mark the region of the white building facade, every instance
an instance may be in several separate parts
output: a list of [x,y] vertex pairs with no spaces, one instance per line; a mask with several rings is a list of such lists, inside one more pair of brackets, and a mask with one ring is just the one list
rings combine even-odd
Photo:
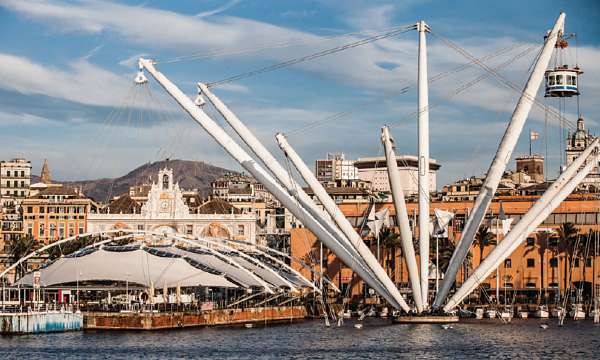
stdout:
[[198,237],[218,237],[248,242],[252,244],[256,244],[256,216],[252,213],[245,214],[223,208],[214,211],[217,207],[206,207],[207,211],[198,211],[198,213],[191,213],[183,198],[183,193],[178,184],[173,182],[173,171],[169,169],[163,169],[158,172],[158,181],[152,184],[148,196],[148,200],[143,204],[139,213],[110,213],[110,209],[107,213],[88,214],[88,232],[112,230],[120,228],[158,232],[167,234],[178,233]]

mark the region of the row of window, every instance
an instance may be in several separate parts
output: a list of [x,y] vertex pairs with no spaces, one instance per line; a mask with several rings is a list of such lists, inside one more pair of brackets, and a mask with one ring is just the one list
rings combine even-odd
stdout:
[[15,180],[11,182],[12,181],[8,180],[2,185],[5,187],[11,187],[16,188],[21,187],[19,188],[24,188],[26,187],[25,182],[24,180],[19,181]]
[[16,197],[21,196],[21,197],[25,197],[25,191],[21,190],[21,191],[16,190],[10,191],[12,190],[6,190],[5,193],[5,195],[9,196],[12,195]]
[[64,213],[81,214],[85,213],[85,206],[47,206],[49,207],[41,206],[40,207],[34,206],[27,206],[27,213],[38,213],[42,214],[46,213]]
[[547,86],[562,85],[570,85],[577,86],[577,77],[573,75],[549,75],[547,78]]
[[[84,220],[86,216],[82,215],[48,215],[48,219],[53,220]],[[27,220],[45,219],[46,218],[46,214],[42,214],[38,216],[36,215],[24,216],[24,219]]]
[[25,171],[23,170],[20,171],[16,170],[10,171],[12,170],[7,170],[6,173],[5,177],[25,177]]
[[[70,237],[75,235],[75,224],[70,223],[67,227],[65,223],[59,223],[58,226],[52,222],[47,228],[43,223],[38,225],[37,234],[34,234],[34,229],[33,224],[27,224],[27,233],[32,236],[37,235],[39,239],[47,236],[50,238],[58,237],[60,239],[65,238],[65,234]],[[79,223],[77,229],[77,234],[83,234],[85,231],[85,227],[83,223]],[[65,229],[67,229],[67,233],[65,233]]]
[[[555,268],[558,267],[558,258],[554,257],[549,259],[549,264],[551,268]],[[535,259],[531,258],[527,258],[529,259],[526,259],[526,264],[527,268],[534,268],[535,266]],[[512,268],[512,261],[510,258],[504,260],[504,268]],[[576,268],[580,267],[580,259],[578,258],[574,258],[572,266]],[[589,258],[586,258],[586,267],[591,267],[592,265],[592,261],[593,261],[591,257],[587,257]]]

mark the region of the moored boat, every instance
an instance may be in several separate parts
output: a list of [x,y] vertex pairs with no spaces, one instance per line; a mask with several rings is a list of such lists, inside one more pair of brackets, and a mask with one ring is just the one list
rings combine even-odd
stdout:
[[573,307],[569,313],[569,316],[573,318],[575,320],[581,320],[585,319],[586,315],[585,311],[583,309],[583,305],[581,304],[575,304],[571,306]]
[[549,317],[548,307],[545,305],[540,305],[534,314],[534,317],[544,319]]

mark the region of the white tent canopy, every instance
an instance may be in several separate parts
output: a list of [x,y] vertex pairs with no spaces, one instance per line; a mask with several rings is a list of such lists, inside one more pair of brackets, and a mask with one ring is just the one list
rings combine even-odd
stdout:
[[[40,285],[44,287],[62,284],[89,281],[118,281],[134,283],[150,287],[152,282],[157,288],[192,287],[198,286],[234,288],[239,287],[229,281],[222,275],[212,274],[193,266],[181,257],[165,257],[153,255],[142,249],[137,248],[125,251],[111,251],[104,248],[100,248],[90,253],[84,253],[79,256],[70,256],[62,257],[40,270]],[[19,285],[32,286],[33,282],[33,274],[29,273],[17,282]]]

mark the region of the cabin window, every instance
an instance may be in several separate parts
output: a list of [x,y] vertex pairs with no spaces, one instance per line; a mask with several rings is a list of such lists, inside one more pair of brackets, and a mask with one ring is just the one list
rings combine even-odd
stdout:
[[555,85],[555,77],[556,76],[552,75],[548,77],[549,81],[548,82],[549,85],[551,86]]
[[555,268],[558,267],[558,259],[556,258],[551,258],[549,262],[551,268]]
[[529,268],[533,268],[535,265],[535,259],[533,259],[529,258],[528,260],[527,258],[527,267]]
[[578,268],[579,268],[580,264],[579,258],[575,258],[573,261],[573,267]]
[[573,76],[572,79],[572,85],[577,86],[577,76]]
[[564,85],[563,75],[557,75],[556,78],[556,84],[559,85]]

